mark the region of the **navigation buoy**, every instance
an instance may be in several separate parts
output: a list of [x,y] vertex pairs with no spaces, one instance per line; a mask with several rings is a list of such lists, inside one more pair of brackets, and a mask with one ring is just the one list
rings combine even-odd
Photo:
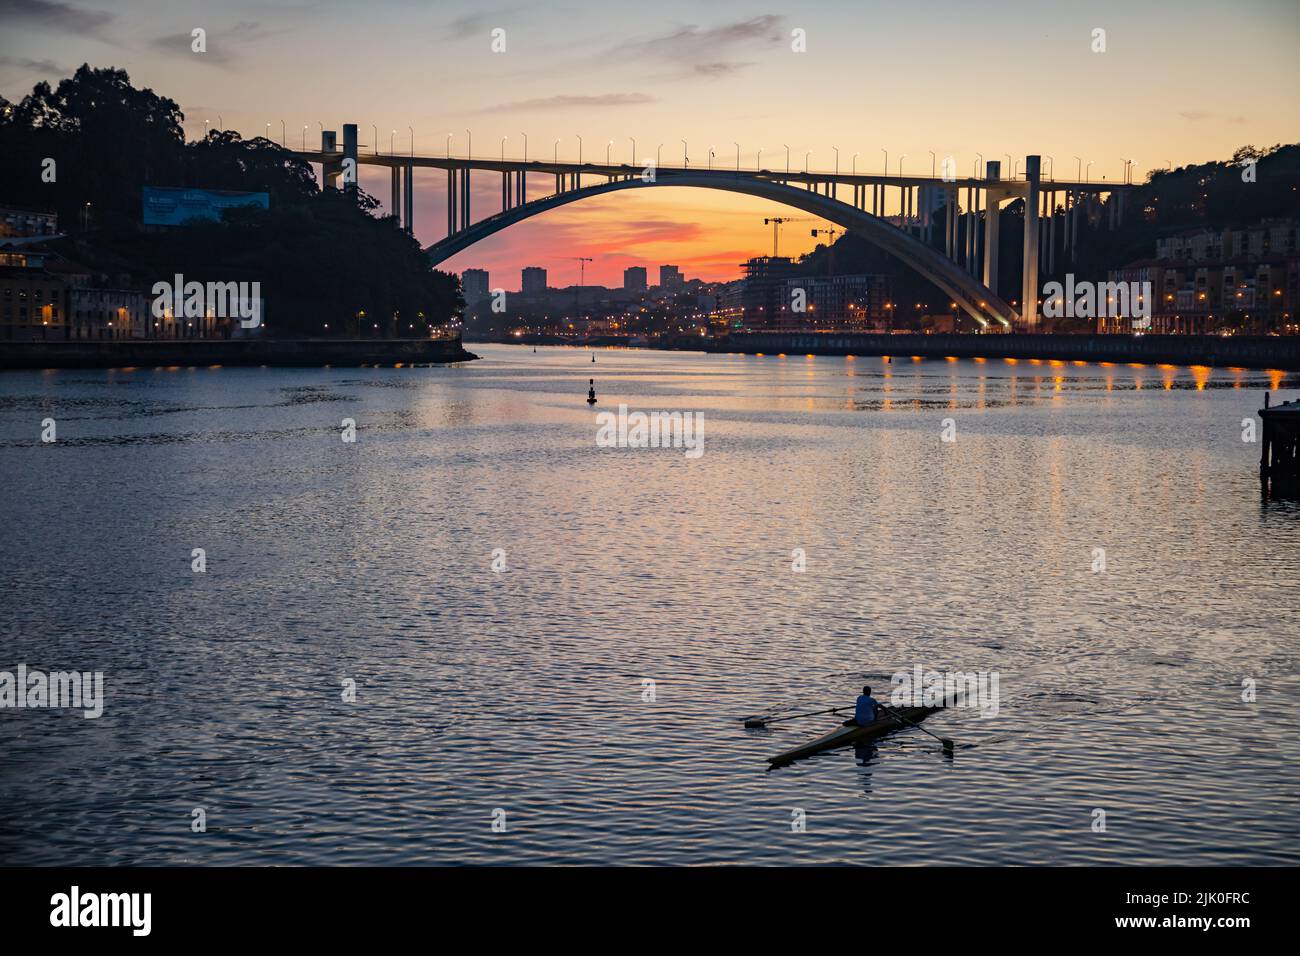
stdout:
[[595,363],[596,359],[596,357],[593,353],[592,358],[592,362]]
[[597,400],[594,388],[594,379],[589,379],[589,390],[587,400],[587,404],[592,405],[596,404]]

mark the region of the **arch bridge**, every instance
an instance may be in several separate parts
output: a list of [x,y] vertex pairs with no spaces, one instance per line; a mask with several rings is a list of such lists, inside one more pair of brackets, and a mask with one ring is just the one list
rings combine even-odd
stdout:
[[[770,200],[816,215],[862,237],[922,274],[983,327],[1037,331],[1039,270],[1055,272],[1058,251],[1068,263],[1076,253],[1079,216],[1100,217],[1104,194],[1112,228],[1122,219],[1124,194],[1132,185],[1043,179],[1039,155],[1031,155],[1007,178],[999,161],[987,161],[981,175],[950,177],[756,169],[689,166],[662,166],[648,161],[642,165],[470,157],[432,157],[359,150],[355,124],[345,124],[341,148],[333,131],[323,130],[321,149],[290,151],[299,159],[321,165],[324,186],[355,193],[357,165],[379,165],[391,168],[391,208],[407,232],[413,231],[415,167],[438,168],[447,172],[447,234],[425,250],[433,266],[511,225],[568,203],[617,191],[665,186],[717,189]],[[1039,254],[1024,256],[1018,311],[997,293],[999,234],[999,208],[1019,198],[1025,202],[1023,247]],[[501,209],[477,221],[471,217],[471,173],[501,176]],[[530,198],[528,175],[555,181],[542,197]],[[941,207],[959,211],[943,217],[942,252],[934,240]],[[898,215],[886,216],[886,202],[891,190],[896,190]],[[851,193],[851,202],[839,199],[841,186]]]

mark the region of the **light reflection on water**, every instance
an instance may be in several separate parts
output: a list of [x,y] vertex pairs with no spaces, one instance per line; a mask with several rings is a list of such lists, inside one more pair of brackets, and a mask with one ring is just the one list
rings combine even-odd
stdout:
[[[110,697],[101,720],[56,711],[0,711],[0,862],[20,863],[1298,863],[1300,506],[1259,500],[1256,446],[1240,438],[1268,387],[1296,388],[1279,373],[1071,363],[717,355],[547,349],[476,346],[485,361],[448,369],[195,369],[0,375],[0,468],[6,597],[0,617],[0,668],[103,669]],[[764,758],[829,728],[826,717],[743,730],[739,718],[768,706],[830,706],[915,665],[1001,673],[1001,715],[954,711],[926,723],[960,745],[951,761],[917,731],[767,773]],[[703,411],[706,453],[596,448],[585,380],[595,376],[598,407]],[[40,419],[58,420],[58,444],[39,444]],[[191,548],[207,549],[208,574],[190,572]],[[195,806],[207,808],[208,833],[189,832]],[[1259,703],[1241,703],[1242,679],[1257,681]],[[356,445],[338,439],[345,417],[358,422]],[[357,704],[339,699],[344,678],[358,681]],[[807,551],[807,572],[790,572],[792,549]],[[1091,573],[1094,548],[1106,549],[1107,573]],[[1108,832],[1092,833],[1093,809],[1106,809]],[[507,811],[508,833],[491,832],[496,807]],[[806,811],[807,833],[790,831],[794,808]],[[939,441],[943,418],[954,419],[957,441]],[[494,548],[505,549],[508,571],[490,571]],[[643,679],[656,681],[656,701],[642,702]]]

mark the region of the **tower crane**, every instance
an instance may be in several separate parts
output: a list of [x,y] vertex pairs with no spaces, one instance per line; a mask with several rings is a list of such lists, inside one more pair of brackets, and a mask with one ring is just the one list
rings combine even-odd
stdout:
[[778,258],[778,245],[779,229],[780,225],[788,222],[803,221],[807,221],[808,217],[768,217],[763,220],[764,224],[771,224],[773,227],[773,258]]

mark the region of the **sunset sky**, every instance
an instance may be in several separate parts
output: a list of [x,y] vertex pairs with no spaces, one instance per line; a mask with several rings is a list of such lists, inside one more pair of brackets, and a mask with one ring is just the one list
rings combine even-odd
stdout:
[[[1050,4],[1037,0],[907,0],[792,2],[431,3],[413,0],[247,2],[0,0],[0,94],[17,100],[41,79],[55,81],[83,63],[126,68],[134,82],[177,100],[193,138],[209,123],[280,141],[282,120],[291,146],[319,143],[319,131],[355,121],[364,147],[409,149],[428,154],[464,153],[470,131],[477,156],[520,155],[527,132],[530,158],[551,157],[557,137],[560,157],[592,159],[630,160],[634,136],[639,161],[662,143],[664,163],[680,163],[685,138],[691,163],[734,165],[739,141],[742,163],[784,168],[787,143],[794,167],[832,168],[838,145],[841,169],[880,170],[887,148],[890,168],[929,172],[931,150],[969,170],[978,150],[989,160],[1035,152],[1054,157],[1057,172],[1073,175],[1077,155],[1093,162],[1093,178],[1122,176],[1122,157],[1134,157],[1139,171],[1227,157],[1236,147],[1300,140],[1300,4],[1293,0],[1154,0],[1138,7],[1126,0]],[[771,230],[761,220],[781,208],[762,201],[699,190],[657,189],[601,197],[544,214],[466,250],[443,268],[488,267],[494,284],[516,289],[522,265],[545,266],[555,286],[577,281],[576,255],[592,256],[587,281],[618,285],[627,265],[678,264],[688,277],[734,278],[743,259],[771,251]],[[437,241],[445,231],[444,173],[417,170],[416,228],[422,243]],[[481,173],[475,181],[475,213],[488,215],[499,207],[500,177]],[[782,234],[782,253],[811,248],[810,221],[791,224]],[[362,167],[362,186],[388,203],[388,176]],[[207,30],[207,53],[190,52],[190,31]],[[791,51],[791,30],[806,30],[808,52]],[[1106,53],[1091,52],[1093,29],[1106,30]],[[491,52],[493,28],[505,30],[506,52]]]

